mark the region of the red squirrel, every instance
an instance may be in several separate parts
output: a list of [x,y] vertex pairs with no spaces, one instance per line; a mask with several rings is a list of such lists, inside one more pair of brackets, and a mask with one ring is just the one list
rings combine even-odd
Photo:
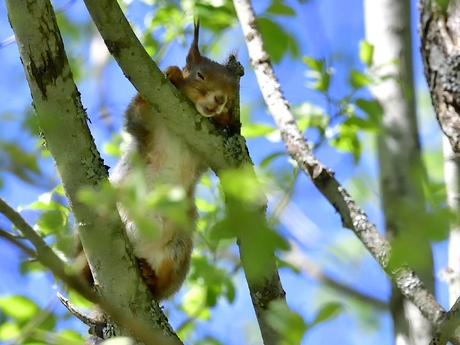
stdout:
[[[131,137],[131,141],[110,178],[111,182],[117,186],[132,172],[131,153],[137,153],[143,161],[148,188],[153,189],[157,182],[180,186],[184,189],[188,202],[188,210],[186,215],[189,219],[190,226],[185,228],[166,215],[154,210],[148,214],[152,224],[152,228],[159,232],[158,236],[146,239],[120,205],[119,210],[135,255],[139,262],[140,270],[154,297],[158,301],[166,299],[178,291],[183,283],[190,266],[191,254],[193,246],[193,233],[196,226],[197,213],[194,201],[195,187],[200,177],[208,167],[204,160],[187,146],[182,139],[168,129],[164,119],[151,108],[141,95],[137,94],[126,109],[124,128]],[[199,35],[199,21],[194,25],[194,38],[187,55],[185,67],[181,70],[176,66],[169,66],[164,72],[173,85],[183,93],[195,106],[197,111],[205,117],[212,117],[214,122],[224,125],[231,125],[234,120],[231,111],[238,85],[236,76],[224,66],[201,55],[198,45]],[[86,273],[87,279],[92,280],[88,268]]]

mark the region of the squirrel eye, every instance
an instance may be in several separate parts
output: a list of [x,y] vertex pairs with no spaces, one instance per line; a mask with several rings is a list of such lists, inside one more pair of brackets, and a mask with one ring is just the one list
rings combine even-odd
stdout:
[[204,76],[199,72],[197,72],[197,76],[201,79],[204,80]]

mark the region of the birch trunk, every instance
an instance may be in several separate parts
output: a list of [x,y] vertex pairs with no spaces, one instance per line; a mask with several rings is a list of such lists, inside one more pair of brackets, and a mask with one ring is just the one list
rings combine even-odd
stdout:
[[[383,107],[384,112],[381,131],[378,140],[378,157],[380,169],[380,187],[386,234],[389,239],[393,241],[395,257],[399,257],[397,248],[404,248],[409,262],[422,279],[429,290],[433,292],[434,288],[432,255],[429,242],[420,231],[422,224],[416,224],[418,219],[423,219],[425,204],[421,184],[424,173],[418,134],[413,85],[410,1],[390,0],[365,0],[366,38],[374,47],[374,66],[384,66],[378,73],[394,76],[370,88],[373,94]],[[413,345],[429,343],[433,330],[430,324],[410,301],[403,297],[398,289],[393,284],[390,304],[396,345]]]

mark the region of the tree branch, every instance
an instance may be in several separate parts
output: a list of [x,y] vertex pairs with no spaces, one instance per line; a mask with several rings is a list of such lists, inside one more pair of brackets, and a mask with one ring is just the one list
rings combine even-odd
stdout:
[[[85,0],[86,5],[109,50],[127,77],[146,100],[167,120],[168,128],[179,135],[185,142],[205,159],[211,168],[219,176],[223,170],[251,165],[250,172],[255,178],[255,173],[246,147],[244,138],[238,135],[229,135],[224,131],[220,131],[220,135],[216,135],[216,128],[207,120],[200,116],[187,100],[167,81],[165,77],[148,55],[135,35],[116,1],[112,0],[91,1]],[[274,253],[268,253],[269,258],[263,280],[253,281],[247,279],[253,304],[265,344],[279,344],[280,334],[268,324],[265,317],[268,312],[269,302],[276,299],[284,299],[284,293],[277,270]],[[243,267],[247,276],[247,263],[243,252],[250,250],[254,243],[248,241],[245,233],[238,239]],[[266,221],[265,216],[266,203],[260,205],[254,215],[263,225]],[[232,208],[231,204],[227,203],[227,211]],[[250,232],[257,232],[257,229],[246,229]],[[200,128],[192,132],[191,128]],[[178,97],[171,97],[172,93]]]
[[[384,110],[377,139],[377,146],[381,205],[384,217],[385,236],[395,244],[395,257],[404,257],[410,265],[420,277],[429,291],[434,294],[433,259],[430,240],[420,228],[426,226],[426,200],[423,190],[423,183],[426,179],[425,167],[422,162],[417,123],[414,85],[410,2],[395,0],[365,0],[364,5],[365,11],[366,40],[374,45],[373,65],[378,67],[376,72],[381,77],[381,81],[368,87],[372,94]],[[393,284],[390,300],[394,339],[406,345],[427,344],[434,334],[434,327],[409,300],[403,297],[398,287]],[[389,75],[394,78],[384,78]]]
[[389,311],[389,304],[385,301],[360,292],[330,276],[322,271],[321,268],[309,259],[293,241],[290,244],[291,249],[285,256],[285,260],[313,278],[329,287],[337,292],[341,295],[345,295],[363,302],[373,307],[382,311]]
[[427,0],[421,0],[419,4],[420,12],[420,30],[421,44],[420,49],[423,61],[425,75],[430,91],[432,103],[442,130],[448,137],[453,150],[456,154],[460,154],[460,86],[458,69],[460,65],[460,31],[458,25],[458,20],[460,16],[459,0],[452,0],[446,12],[442,11],[437,5],[437,1]]
[[[257,20],[248,0],[233,0],[244,34],[251,60],[265,101],[280,131],[288,152],[340,215],[342,219],[343,226],[354,231],[357,236],[382,267],[394,280],[401,292],[415,304],[426,318],[437,326],[446,312],[439,304],[431,293],[427,290],[418,276],[410,269],[406,267],[393,267],[389,265],[390,244],[376,229],[374,225],[370,222],[365,214],[356,204],[347,192],[334,177],[334,174],[319,162],[308,147],[302,134],[297,127],[293,116],[289,109],[288,102],[284,99],[270,63],[270,59],[263,46],[262,38],[257,28]],[[460,344],[460,338],[455,338],[456,344]]]
[[153,344],[178,345],[178,342],[174,342],[162,335],[160,331],[154,330],[143,322],[139,322],[126,315],[123,310],[115,306],[113,302],[101,298],[84,282],[76,275],[67,273],[72,271],[71,267],[68,267],[47,244],[24,219],[0,197],[0,213],[4,214],[19,231],[26,238],[35,246],[36,253],[29,249],[26,252],[33,255],[41,264],[51,270],[55,276],[61,280],[67,285],[79,293],[85,298],[94,303],[98,304],[113,315],[114,319],[124,325],[133,329],[139,337],[149,344]]
[[32,258],[35,258],[38,254],[32,249],[18,240],[18,238],[9,232],[0,228],[0,237],[4,238],[19,248]]
[[[51,152],[77,225],[88,261],[93,270],[97,290],[103,298],[116,300],[124,320],[137,320],[141,323],[151,324],[151,328],[159,328],[177,342],[165,317],[156,303],[152,304],[149,291],[139,274],[133,255],[127,255],[128,246],[126,237],[114,200],[106,205],[106,210],[99,213],[78,199],[78,192],[82,187],[99,188],[102,183],[107,181],[107,173],[87,126],[87,117],[80,100],[79,93],[74,83],[52,7],[49,1],[45,0],[31,2],[24,0],[9,0],[6,2],[10,22],[15,33],[21,58],[32,95],[40,128],[45,138],[47,147]],[[131,336],[131,331],[123,324],[115,325],[116,334]],[[124,272],[121,284],[119,272]]]
[[27,222],[0,197],[0,213],[4,214],[21,233],[26,238],[34,245],[36,251],[34,255],[41,264],[51,270],[55,276],[61,280],[67,285],[79,293],[85,298],[94,303],[99,305],[105,310],[112,315],[115,320],[126,327],[132,329],[139,338],[144,340],[146,344],[157,345],[177,345],[181,344],[177,339],[163,335],[162,331],[153,329],[141,320],[133,319],[111,301],[100,297],[84,282],[76,275],[67,273],[72,271],[72,268],[67,266]]

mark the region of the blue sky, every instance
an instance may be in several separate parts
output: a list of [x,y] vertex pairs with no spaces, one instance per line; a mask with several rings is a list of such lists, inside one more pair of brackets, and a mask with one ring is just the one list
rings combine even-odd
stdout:
[[[314,240],[301,245],[307,254],[330,274],[362,292],[384,300],[389,298],[389,283],[374,260],[365,252],[357,263],[356,256],[348,256],[350,250],[360,253],[364,250],[351,231],[342,229],[339,217],[306,177],[302,175],[296,185],[296,191],[289,211],[301,213],[303,224],[294,229]],[[299,42],[301,56],[308,55],[317,58],[327,58],[335,70],[333,93],[338,97],[345,92],[346,71],[351,67],[363,69],[358,57],[359,41],[364,38],[363,3],[359,0],[340,1],[326,0],[313,0],[302,5],[295,1],[286,1],[296,9],[297,16],[278,19],[286,30],[295,34]],[[303,344],[326,344],[339,342],[343,344],[392,344],[391,323],[388,315],[382,314],[376,318],[381,322],[370,331],[367,322],[373,322],[372,318],[362,319],[355,304],[329,291],[308,277],[292,274],[288,269],[281,269],[280,273],[289,305],[310,322],[321,304],[331,301],[341,301],[346,311],[336,319],[318,326],[306,335]],[[0,137],[22,143],[23,147],[32,148],[36,140],[23,135],[17,121],[5,121],[5,114],[20,117],[31,101],[15,43],[0,49],[0,117]],[[241,274],[235,279],[238,289],[236,302],[230,305],[223,301],[213,311],[211,321],[202,324],[201,332],[210,333],[228,344],[258,344],[257,327],[245,282]],[[0,296],[13,293],[27,295],[42,306],[52,303],[61,314],[63,309],[55,298],[56,289],[51,275],[35,274],[21,277],[17,270],[21,254],[0,239],[0,270],[3,277],[0,281]],[[362,161],[358,166],[353,166],[351,155],[339,153],[329,147],[321,148],[315,152],[320,160],[335,172],[338,180],[352,190],[356,191],[352,176],[376,176],[377,167],[373,151],[373,138],[368,138]],[[249,63],[241,29],[236,28],[223,37],[231,49],[239,49],[239,57],[247,72],[241,83],[242,104],[251,104],[252,117],[256,122],[273,123],[261,100],[256,80]],[[287,56],[275,67],[284,95],[292,105],[307,101],[323,107],[325,101],[315,92],[305,87],[305,65]],[[113,61],[103,70],[102,79],[104,89],[101,94],[106,98],[116,129],[120,129],[122,112],[136,92]],[[78,85],[85,106],[92,121],[91,130],[100,149],[110,133],[102,122],[98,106],[100,93],[94,77]],[[3,185],[0,194],[11,206],[28,205],[46,190],[26,185],[10,174],[2,172]],[[282,143],[259,139],[248,141],[248,148],[256,165],[267,153],[285,149]],[[375,181],[364,181],[372,196],[361,205],[378,228],[382,230],[382,221],[378,206],[378,192]],[[426,151],[439,150],[440,132],[433,118],[422,123],[422,142]],[[172,63],[182,65],[185,58],[185,49],[179,44],[174,44],[159,65],[163,69]],[[418,41],[414,40],[414,65],[417,90],[427,92],[418,49]],[[66,12],[74,22],[86,22],[88,15],[81,1],[77,1]],[[0,42],[11,36],[12,32],[7,20],[5,4],[0,2]],[[436,272],[446,265],[446,246],[442,243],[435,245]],[[89,58],[89,47],[79,47],[77,42],[65,41],[67,48]],[[446,287],[439,283],[438,295],[441,303],[446,308]],[[71,320],[66,322],[82,332],[87,331],[79,322]],[[50,159],[41,163],[47,172],[52,172],[54,168]],[[413,29],[415,33],[418,17],[414,0],[413,5]],[[292,237],[292,228],[283,223],[279,230]],[[226,48],[213,57],[220,62],[228,52]],[[267,1],[257,1],[256,13],[262,11]],[[112,167],[117,161],[105,154],[106,163]],[[9,229],[8,222],[0,215],[0,227]],[[214,39],[209,32],[201,35],[204,41]],[[172,314],[171,321],[173,326],[181,321]],[[23,212],[27,220],[33,221],[33,214]],[[141,15],[133,9],[130,18],[137,18]],[[420,111],[425,119],[430,112],[426,108]],[[67,2],[62,0],[56,2],[57,9]],[[276,164],[286,167],[288,163],[284,160]]]

